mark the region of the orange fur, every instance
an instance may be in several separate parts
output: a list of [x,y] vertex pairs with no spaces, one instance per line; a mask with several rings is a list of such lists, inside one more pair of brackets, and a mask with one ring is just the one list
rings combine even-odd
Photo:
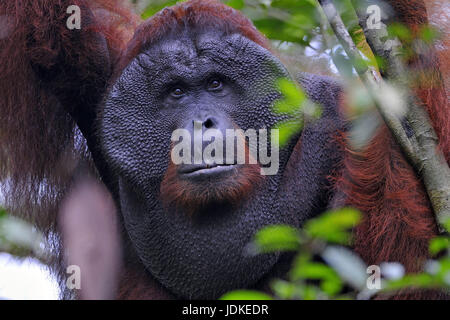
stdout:
[[[223,181],[206,181],[201,184],[190,182],[179,177],[177,170],[177,166],[171,162],[162,181],[160,190],[163,203],[166,207],[178,209],[183,211],[190,215],[210,204],[228,204],[233,206],[237,206],[248,197],[258,184],[262,181],[264,176],[260,175],[260,166],[257,164],[245,164],[235,169],[234,173]],[[245,152],[248,154],[248,147]]]

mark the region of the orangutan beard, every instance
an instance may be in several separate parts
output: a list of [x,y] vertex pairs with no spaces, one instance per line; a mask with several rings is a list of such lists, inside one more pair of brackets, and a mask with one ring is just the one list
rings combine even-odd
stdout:
[[176,164],[170,163],[160,187],[160,193],[163,204],[168,209],[173,208],[191,215],[212,204],[222,204],[236,206],[246,199],[252,192],[262,181],[264,177],[260,172],[260,168],[259,164],[250,164],[236,165],[230,173],[224,178],[198,181],[192,181],[181,178],[178,173]]

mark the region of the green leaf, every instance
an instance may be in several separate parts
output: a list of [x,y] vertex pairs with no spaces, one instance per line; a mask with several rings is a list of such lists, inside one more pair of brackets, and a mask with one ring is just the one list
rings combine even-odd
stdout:
[[330,278],[328,278],[323,280],[320,287],[326,293],[331,296],[338,294],[341,290],[343,286],[342,282],[338,276]]
[[227,293],[223,295],[220,299],[221,300],[272,300],[274,299],[270,296],[261,292],[250,290],[236,290]]
[[34,226],[23,220],[17,218],[15,217],[5,216],[0,218],[0,251],[5,251],[18,256],[25,256],[32,252],[37,256],[41,256],[45,253],[41,245],[45,240],[45,236],[34,228]]
[[324,295],[319,289],[317,286],[311,285],[307,285],[305,286],[301,286],[298,291],[300,291],[299,297],[300,296],[303,300],[318,300],[319,295]]
[[435,28],[431,26],[427,25],[420,29],[420,39],[427,43],[431,43],[435,40],[439,38],[439,31]]
[[264,252],[264,253],[278,251],[294,250],[298,250],[300,241],[300,238],[298,230],[290,226],[286,225],[274,225],[265,227],[257,232],[252,243],[257,253]]
[[230,0],[226,2],[227,5],[233,8],[238,10],[242,10],[245,6],[245,1],[243,0]]
[[152,0],[148,5],[143,11],[141,15],[141,18],[145,20],[151,17],[158,12],[167,7],[172,6],[180,2],[184,2],[184,0],[180,1],[174,0]]
[[2,207],[0,207],[0,218],[3,218],[7,216],[7,212],[6,209],[5,209]]
[[329,295],[334,295],[338,293],[342,288],[343,284],[337,273],[330,267],[322,263],[310,261],[310,257],[302,254],[297,257],[294,261],[293,267],[290,273],[290,276],[293,281],[300,280],[320,280],[320,287],[323,291]]
[[387,281],[382,291],[394,291],[407,288],[431,288],[436,286],[436,282],[432,276],[428,274],[423,273],[419,274],[407,275],[400,279]]
[[307,33],[297,25],[293,25],[287,22],[277,18],[271,17],[264,17],[253,20],[253,22],[257,29],[264,34],[267,38],[275,40],[287,41],[289,42],[300,43],[304,35]]
[[446,286],[450,288],[450,256],[445,256],[447,257],[441,258],[442,259],[438,260],[439,268],[438,272],[438,276],[442,277],[446,282]]
[[271,288],[277,297],[281,298],[282,299],[293,299],[296,291],[296,285],[290,282],[289,282],[282,280],[276,280],[271,283]]
[[291,276],[294,280],[301,279],[311,279],[315,280],[338,277],[337,276],[336,272],[330,267],[324,264],[316,262],[308,262],[306,263],[302,262],[294,265]]
[[385,70],[388,64],[387,63],[386,59],[382,57],[378,56],[375,56],[376,62],[377,67],[378,65],[378,69]]
[[444,250],[449,248],[450,244],[450,241],[448,237],[440,236],[431,239],[429,246],[429,250],[432,255],[435,255]]
[[[295,83],[291,80],[286,78],[281,78],[277,80],[276,86],[282,94],[282,98],[276,102],[273,109],[275,113],[283,114],[287,114],[295,118],[278,123],[275,129],[279,129],[279,146],[281,147],[285,146],[292,136],[299,132],[302,129],[303,125],[301,118],[300,110],[304,107],[309,107],[307,98],[303,90]],[[305,109],[304,111],[320,116],[320,109],[311,105],[311,108]]]
[[278,129],[279,131],[279,147],[283,147],[288,143],[292,136],[300,132],[303,126],[303,124],[298,120],[286,120],[288,121],[284,121],[277,124],[274,129]]
[[274,111],[278,113],[294,114],[299,111],[301,105],[305,102],[306,98],[305,94],[294,82],[290,80],[285,78],[277,79],[277,86],[283,96],[283,98],[276,102],[274,107]]
[[316,7],[316,2],[313,0],[300,0],[302,1],[296,0],[273,0],[271,4],[272,8],[278,8],[288,10],[296,11],[303,10],[308,12],[309,13],[313,12],[313,11]]
[[446,220],[442,222],[442,225],[447,231],[448,232],[450,233],[450,218],[446,219]]
[[361,214],[357,210],[349,208],[345,208],[334,211],[329,211],[316,218],[311,220],[306,223],[304,229],[308,235],[314,238],[318,238],[330,242],[342,244],[348,244],[352,235],[347,230],[355,226],[361,220]]
[[397,37],[403,42],[407,42],[408,43],[412,41],[412,34],[409,28],[406,26],[400,23],[392,23],[392,24],[388,26],[388,32],[390,36]]

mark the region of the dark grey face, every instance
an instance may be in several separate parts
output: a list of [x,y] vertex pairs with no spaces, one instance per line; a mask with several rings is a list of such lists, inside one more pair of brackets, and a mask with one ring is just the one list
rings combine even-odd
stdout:
[[161,184],[168,171],[170,160],[171,136],[174,129],[189,128],[193,121],[201,121],[205,127],[213,127],[221,130],[237,128],[246,129],[272,128],[281,118],[272,112],[273,103],[280,95],[275,88],[276,79],[290,76],[280,61],[264,48],[239,35],[224,35],[220,32],[195,33],[191,31],[164,39],[136,57],[123,72],[112,88],[99,121],[102,148],[108,167],[117,184],[120,207],[129,236],[142,262],[151,274],[176,295],[186,298],[216,298],[228,290],[247,287],[261,279],[277,262],[278,254],[249,256],[245,249],[255,232],[265,225],[285,223],[295,224],[294,218],[281,211],[277,191],[292,146],[280,150],[280,165],[278,174],[264,177],[261,183],[252,185],[251,195],[233,203],[230,197],[220,202],[203,196],[210,190],[225,190],[247,172],[240,166],[201,172],[202,178],[182,174],[190,172],[184,167],[177,167],[177,177],[183,182],[177,188],[190,188],[191,197],[205,198],[208,203],[197,209],[194,215],[183,214],[183,208],[164,206],[162,199],[167,195],[161,194]]

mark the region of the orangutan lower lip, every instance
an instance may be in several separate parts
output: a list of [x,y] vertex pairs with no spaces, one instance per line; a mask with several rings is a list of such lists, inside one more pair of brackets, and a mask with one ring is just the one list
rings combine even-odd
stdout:
[[216,164],[208,165],[202,164],[200,165],[185,165],[181,167],[178,171],[178,172],[184,176],[195,177],[199,176],[198,177],[206,175],[211,175],[218,174],[229,171],[234,169],[236,165],[232,164]]
[[212,177],[217,178],[223,175],[228,175],[230,171],[234,170],[235,166],[236,165],[217,165],[217,166],[201,169],[194,171],[193,172],[184,174],[185,177],[195,179],[199,179],[208,178]]

